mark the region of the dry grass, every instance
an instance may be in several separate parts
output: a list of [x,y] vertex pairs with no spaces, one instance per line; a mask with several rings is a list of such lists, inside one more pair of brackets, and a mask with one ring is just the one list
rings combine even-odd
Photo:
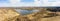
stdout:
[[[42,8],[40,9],[36,9],[41,11],[37,12],[34,12],[34,13],[22,16],[23,15],[19,15],[19,13],[18,13],[13,9],[0,9],[0,21],[60,21],[60,16],[56,16],[57,14],[60,15],[60,12],[56,12],[56,15],[55,12],[51,12],[46,10],[46,8]],[[50,16],[50,14],[51,14],[51,15]],[[54,15],[54,16],[53,17],[53,15]]]
[[19,14],[12,9],[0,9],[0,21],[16,21],[17,17],[18,19]]
[[[55,13],[56,12],[52,12],[48,11],[44,8],[40,9],[37,9],[41,11],[33,13],[32,14],[26,15],[22,17],[17,18],[20,20],[18,21],[60,21],[60,16],[56,16]],[[47,15],[50,14],[54,14],[54,16],[52,15]],[[46,16],[46,17],[45,18],[45,16]]]

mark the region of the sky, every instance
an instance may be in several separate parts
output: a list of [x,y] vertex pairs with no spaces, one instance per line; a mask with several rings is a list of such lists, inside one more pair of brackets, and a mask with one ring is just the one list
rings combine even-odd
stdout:
[[[56,0],[38,0],[40,1],[36,0],[0,0],[0,7],[4,6],[5,8],[5,6],[10,7],[17,7],[20,6],[18,7],[25,6],[60,6],[60,2]],[[58,2],[55,2],[56,1]],[[3,4],[3,2],[4,2],[4,3]]]
[[0,3],[8,3],[10,1],[8,0],[0,0]]
[[[21,6],[40,6],[40,5],[37,1],[35,4],[34,0],[0,0],[0,7],[5,6],[14,6],[12,7]],[[10,1],[9,2],[9,3],[6,2]],[[3,2],[3,3],[2,4],[2,2]]]
[[34,0],[21,0],[21,2],[34,2]]
[[56,0],[48,0],[48,2],[56,2]]

